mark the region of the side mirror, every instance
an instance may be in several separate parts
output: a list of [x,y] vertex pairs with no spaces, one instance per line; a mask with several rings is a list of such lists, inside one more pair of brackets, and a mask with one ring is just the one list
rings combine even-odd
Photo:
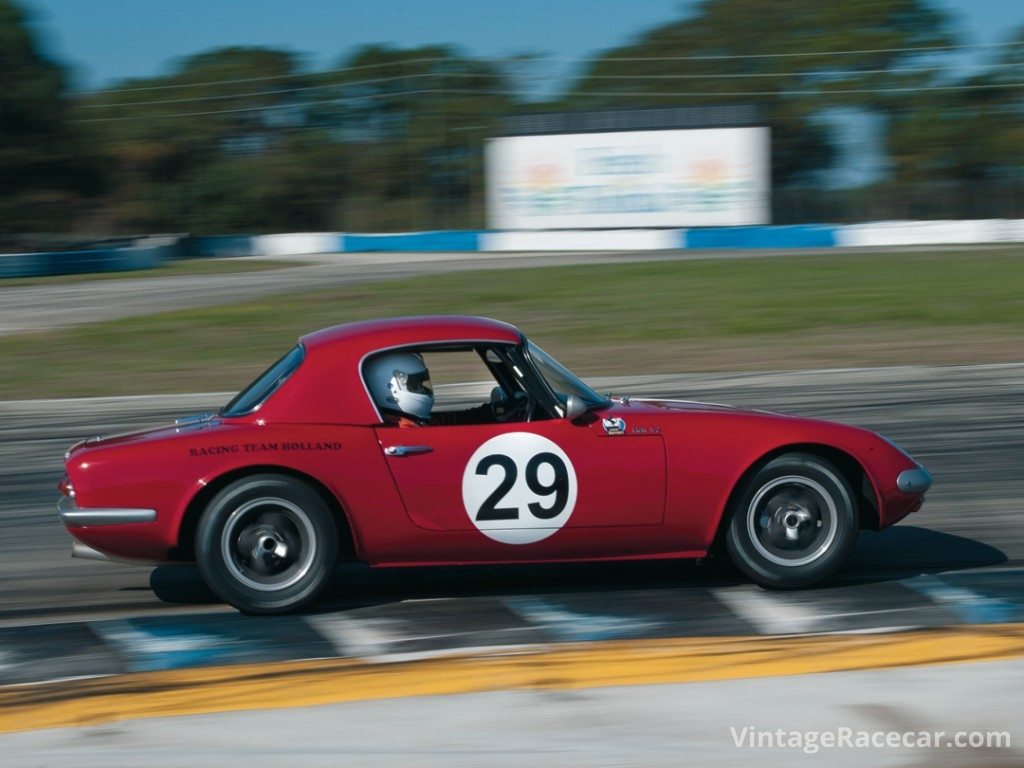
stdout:
[[585,414],[589,409],[585,402],[581,398],[574,394],[570,394],[567,399],[566,406],[566,419],[573,421]]

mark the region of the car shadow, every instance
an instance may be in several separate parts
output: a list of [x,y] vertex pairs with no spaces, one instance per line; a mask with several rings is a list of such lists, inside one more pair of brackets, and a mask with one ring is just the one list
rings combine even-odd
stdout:
[[165,603],[182,604],[212,604],[220,602],[219,598],[208,588],[197,568],[191,565],[170,565],[157,567],[150,573],[149,584],[156,597]]
[[[658,560],[625,562],[387,568],[373,568],[361,563],[346,563],[339,565],[326,592],[306,613],[336,612],[406,600],[629,590],[654,590],[719,587],[750,583],[724,556],[697,561]],[[1008,561],[1006,555],[995,547],[966,537],[914,526],[898,526],[879,533],[863,530],[847,564],[822,586],[893,581],[923,574],[999,565]],[[181,604],[208,604],[220,602],[203,581],[195,566],[160,566],[151,573],[150,586],[161,602]]]
[[[651,589],[699,585],[704,575],[713,573],[716,584],[721,580],[720,569],[690,561],[662,561],[595,563],[568,563],[525,565],[500,565],[373,568],[363,563],[343,563],[338,566],[325,593],[309,611],[314,612],[336,611],[405,600],[624,589]],[[158,566],[151,572],[149,582],[154,594],[163,602],[181,604],[209,604],[219,602],[193,565]]]
[[896,526],[880,532],[862,531],[853,552],[842,570],[837,575],[837,579],[866,582],[902,579],[924,574],[997,566],[1009,562],[1006,554],[998,548],[971,538],[916,526]]

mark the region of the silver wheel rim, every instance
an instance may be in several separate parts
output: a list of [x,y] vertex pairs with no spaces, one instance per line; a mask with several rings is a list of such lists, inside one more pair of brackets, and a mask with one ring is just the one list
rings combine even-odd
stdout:
[[290,501],[277,497],[263,497],[246,502],[231,512],[224,526],[221,537],[221,555],[232,577],[246,586],[259,591],[270,592],[284,590],[302,580],[310,570],[317,550],[316,534],[311,519],[300,507]]
[[802,566],[821,558],[830,550],[837,533],[839,517],[834,497],[818,482],[800,475],[788,475],[771,480],[760,488],[751,501],[747,510],[747,528],[752,543],[759,554],[774,564],[790,567]]

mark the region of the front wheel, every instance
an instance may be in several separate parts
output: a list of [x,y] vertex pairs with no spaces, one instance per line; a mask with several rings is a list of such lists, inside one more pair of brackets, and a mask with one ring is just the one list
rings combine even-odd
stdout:
[[246,614],[275,614],[293,611],[311,602],[328,583],[337,560],[338,533],[334,519],[324,500],[306,484],[286,475],[262,474],[239,479],[225,487],[209,502],[199,521],[196,539],[197,566],[207,584],[217,596]]
[[731,519],[726,539],[728,552],[737,567],[762,586],[770,588],[798,588],[821,581],[836,571],[846,560],[855,543],[859,527],[855,497],[845,478],[830,462],[812,454],[792,453],[776,458],[757,471],[740,493],[731,510]]

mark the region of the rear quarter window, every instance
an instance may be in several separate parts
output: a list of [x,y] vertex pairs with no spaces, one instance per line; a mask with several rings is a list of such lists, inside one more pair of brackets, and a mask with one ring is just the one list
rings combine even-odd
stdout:
[[221,416],[229,417],[246,415],[258,409],[284,382],[301,364],[305,357],[305,348],[299,344],[279,359],[238,394],[219,412]]

